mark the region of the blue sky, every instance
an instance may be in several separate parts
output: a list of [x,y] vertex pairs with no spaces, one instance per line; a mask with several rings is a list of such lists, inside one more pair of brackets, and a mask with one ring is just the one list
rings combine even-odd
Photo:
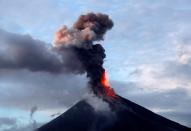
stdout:
[[[104,66],[107,70],[112,87],[121,95],[135,102],[184,125],[190,126],[191,121],[187,118],[191,115],[190,107],[191,109],[191,84],[190,80],[191,76],[191,23],[191,0],[98,0],[35,0],[31,1],[21,0],[0,0],[0,28],[7,31],[23,35],[28,33],[32,38],[44,41],[49,47],[53,39],[53,36],[57,29],[63,25],[71,26],[80,15],[89,12],[100,12],[108,14],[114,22],[114,28],[105,35],[105,40],[100,42],[105,47],[107,56]],[[38,109],[34,115],[35,120],[40,123],[48,121],[53,118],[49,115],[56,113],[63,112],[77,100],[81,97],[79,96],[72,100],[68,95],[64,96],[64,94],[76,93],[68,89],[62,89],[58,83],[62,82],[64,76],[60,76],[56,79],[57,83],[52,83],[58,91],[50,90],[53,92],[58,93],[61,90],[66,93],[60,94],[58,98],[53,94],[49,96],[43,95],[34,95],[40,91],[44,92],[44,83],[50,79],[55,79],[54,76],[41,73],[32,73],[23,69],[22,71],[1,71],[0,90],[1,94],[0,103],[0,119],[7,117],[12,120],[16,118],[16,122],[12,125],[6,124],[2,125],[0,120],[0,130],[5,128],[19,130],[20,125],[27,125],[30,121],[30,109],[34,106],[38,106]],[[82,81],[82,85],[87,82],[83,76],[74,76],[76,80]],[[42,99],[39,101],[36,99],[32,100],[32,96]],[[66,101],[60,101],[62,94]],[[17,78],[18,74],[25,78]],[[73,81],[67,81],[69,86]],[[31,87],[27,83],[33,83]],[[82,87],[75,87],[80,89]],[[42,88],[37,88],[39,86]]]

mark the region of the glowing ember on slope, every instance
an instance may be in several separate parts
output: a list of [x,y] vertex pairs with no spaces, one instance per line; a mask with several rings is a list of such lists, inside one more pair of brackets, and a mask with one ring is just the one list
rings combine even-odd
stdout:
[[100,82],[104,89],[104,92],[106,96],[112,97],[116,97],[116,95],[113,89],[110,87],[106,72],[105,70],[104,70],[101,77],[101,81]]

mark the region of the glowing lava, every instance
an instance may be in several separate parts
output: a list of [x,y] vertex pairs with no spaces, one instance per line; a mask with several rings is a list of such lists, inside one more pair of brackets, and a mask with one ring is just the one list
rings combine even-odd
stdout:
[[104,92],[106,96],[112,97],[116,97],[116,95],[114,91],[109,85],[109,83],[107,77],[106,71],[104,70],[101,77],[101,81],[100,82],[104,89]]

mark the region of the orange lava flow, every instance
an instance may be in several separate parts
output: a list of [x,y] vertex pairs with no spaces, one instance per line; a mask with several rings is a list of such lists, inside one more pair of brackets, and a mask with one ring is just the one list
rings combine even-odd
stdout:
[[103,74],[102,72],[101,81],[100,82],[104,89],[105,95],[111,97],[116,97],[116,95],[114,91],[110,86],[108,81],[106,71],[104,70]]

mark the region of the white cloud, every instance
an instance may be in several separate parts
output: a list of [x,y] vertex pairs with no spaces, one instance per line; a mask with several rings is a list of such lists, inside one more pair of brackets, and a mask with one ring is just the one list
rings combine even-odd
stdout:
[[191,83],[190,81],[191,77],[190,72],[191,74],[191,41],[190,37],[191,33],[188,26],[188,28],[180,28],[183,29],[178,31],[178,32],[171,33],[170,32],[168,41],[171,46],[171,48],[175,48],[176,53],[175,54],[174,58],[165,61],[161,63],[149,64],[140,65],[132,74],[132,78],[136,78],[135,82],[140,85],[141,85],[146,89],[157,89],[158,91],[162,91],[174,89],[179,88],[183,88],[187,89],[190,93],[191,95]]

